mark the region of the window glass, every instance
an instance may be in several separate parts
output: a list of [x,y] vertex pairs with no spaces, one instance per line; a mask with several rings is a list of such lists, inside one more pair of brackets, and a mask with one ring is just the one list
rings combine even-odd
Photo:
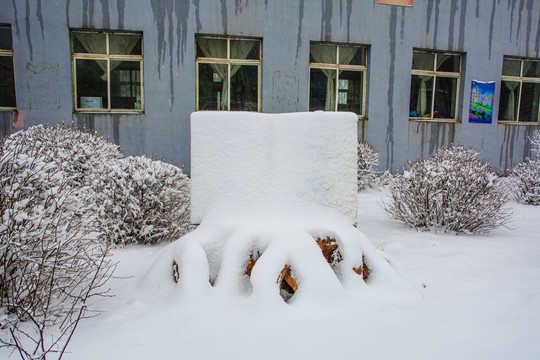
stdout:
[[523,82],[522,84],[521,99],[519,109],[519,122],[537,122],[538,120],[539,109],[540,101],[540,83],[533,83]]
[[529,61],[525,60],[524,62],[523,60],[523,76],[526,77],[540,78],[540,60],[533,60]]
[[141,87],[140,64],[138,61],[123,61],[111,60],[110,64],[111,70],[111,107],[117,109],[141,109]]
[[503,64],[500,94],[499,111],[499,121],[530,122],[538,123],[540,110],[540,60],[533,59],[503,58]]
[[437,71],[446,72],[459,72],[460,66],[460,56],[456,55],[442,54],[438,54],[437,57]]
[[417,51],[413,52],[413,62],[412,67],[413,69],[422,70],[426,70],[433,71],[434,69],[435,53],[415,52]]
[[11,27],[9,26],[1,25],[0,28],[0,49],[5,50],[12,50],[12,40]]
[[249,59],[258,60],[260,57],[259,41],[241,40],[237,40],[231,39],[230,44],[230,59]]
[[228,77],[226,64],[208,64],[200,63],[198,69],[198,110],[228,110],[227,103],[227,93],[228,85],[227,81]]
[[340,46],[339,51],[340,59],[339,63],[346,65],[366,65],[365,48],[361,47],[345,46]]
[[510,59],[504,59],[503,62],[503,68],[502,73],[503,75],[512,76],[517,76],[517,77],[521,76],[520,71],[521,73],[521,62],[520,60]]
[[423,118],[427,120],[440,119],[457,120],[457,115],[456,108],[459,95],[459,85],[461,69],[461,62],[462,56],[458,54],[448,54],[436,52],[420,51],[413,51],[413,58],[411,84],[411,89],[409,111],[409,117],[414,119]]
[[0,107],[16,107],[15,90],[14,75],[13,60],[12,56],[0,56]]
[[119,34],[111,33],[109,40],[110,54],[125,55],[142,55],[142,46],[141,42],[142,36],[135,34]]
[[434,118],[439,118],[452,119],[456,118],[455,109],[457,94],[457,86],[458,82],[457,78],[449,77],[442,77],[440,76],[436,78],[435,85],[434,110],[433,115]]
[[72,48],[74,53],[83,53],[102,54],[106,54],[106,34],[102,33],[82,32],[73,32],[73,39]]
[[259,111],[260,105],[260,83],[259,79],[260,69],[260,57],[261,41],[256,39],[214,38],[201,36],[196,38],[197,56],[196,60],[198,72],[197,77],[197,110],[217,110],[226,111],[230,110],[241,111]]
[[340,71],[339,75],[338,90],[338,111],[351,111],[361,115],[363,111],[362,107],[363,99],[363,77],[364,73],[360,71]]
[[514,121],[517,119],[517,113],[519,101],[519,95],[521,91],[520,82],[512,81],[501,81],[501,88],[499,108],[499,120]]
[[142,47],[142,33],[116,33],[104,31],[97,32],[87,31],[72,31],[73,66],[75,107],[75,111],[116,111],[121,110],[133,112],[140,112],[144,110],[144,99],[142,70],[143,66]]
[[85,109],[102,109],[108,107],[107,86],[107,60],[77,59],[76,62],[76,68],[77,74],[76,85],[78,108]]
[[320,110],[335,111],[335,89],[334,85],[336,76],[336,70],[320,69],[313,68],[310,72],[310,103],[309,110],[312,111]]
[[433,76],[419,75],[412,75],[411,84],[410,109],[409,117],[431,117],[432,109],[432,104],[433,86],[434,78]]
[[230,106],[231,110],[254,111],[258,110],[258,65],[232,65],[231,67]]
[[208,38],[200,37],[196,40],[197,46],[197,57],[218,58],[227,59],[227,39]]
[[337,63],[337,45],[319,44],[311,44],[310,49],[310,62],[318,63],[335,64]]

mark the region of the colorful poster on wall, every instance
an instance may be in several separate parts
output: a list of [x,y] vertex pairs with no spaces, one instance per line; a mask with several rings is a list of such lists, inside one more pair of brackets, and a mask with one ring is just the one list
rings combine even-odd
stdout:
[[469,123],[492,123],[493,111],[493,102],[494,98],[495,82],[485,82],[474,80],[473,79],[471,87],[471,93],[469,117]]

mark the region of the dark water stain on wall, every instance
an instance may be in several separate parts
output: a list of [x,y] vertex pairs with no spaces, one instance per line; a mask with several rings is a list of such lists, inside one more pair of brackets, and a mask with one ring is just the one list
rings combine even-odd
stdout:
[[324,41],[331,41],[331,21],[333,13],[332,4],[332,0],[321,0],[322,15],[321,22],[321,28],[320,39]]
[[33,58],[33,47],[31,39],[31,24],[30,26],[31,21],[30,16],[31,16],[30,11],[31,10],[29,0],[26,0],[25,8],[26,10],[25,16],[26,28],[26,36],[29,48],[30,55],[30,59],[32,62]]
[[352,0],[347,0],[346,8],[347,16],[347,42],[351,41],[350,40],[350,27],[351,23],[352,7]]
[[440,0],[436,0],[435,5],[435,12],[434,29],[433,42],[433,46],[436,50],[437,46],[437,37],[438,33],[439,15],[439,10]]
[[228,32],[227,26],[228,28],[227,6],[226,1],[221,1],[221,10],[222,24],[223,32],[225,35],[229,33]]
[[457,0],[451,0],[450,12],[449,27],[448,32],[449,36],[448,41],[448,47],[449,49],[453,49],[454,41],[455,19],[457,11]]
[[514,13],[515,7],[517,0],[511,0],[510,7],[510,24],[509,39],[511,43],[513,29]]
[[299,52],[302,42],[302,29],[304,13],[304,0],[300,0],[299,3],[298,27],[297,38],[297,45],[295,61],[295,68],[298,60]]
[[165,18],[165,9],[161,5],[161,1],[157,0],[151,0],[151,4],[153,15],[154,21],[157,26],[157,36],[158,58],[158,62],[157,66],[158,74],[158,78],[161,79],[161,65],[163,64],[165,52],[165,43],[164,38],[165,34],[164,23],[163,19]]
[[168,39],[167,44],[168,48],[169,68],[169,88],[171,96],[170,99],[171,105],[173,105],[175,97],[174,96],[174,91],[173,68],[173,43],[174,39],[173,28],[173,5],[172,1],[168,1],[166,4],[165,10],[168,26],[167,30],[169,31],[167,35]]
[[432,0],[428,0],[427,2],[427,6],[426,25],[426,36],[430,31],[431,19],[433,8],[434,1]]
[[531,31],[532,23],[532,16],[533,0],[528,0],[526,8],[527,8],[527,21],[526,42],[526,55],[529,56],[530,40]]
[[125,0],[117,0],[117,4],[118,20],[118,25],[119,29],[124,29],[125,9]]
[[105,29],[110,29],[110,17],[109,0],[100,0],[101,4],[103,20],[103,25]]
[[489,36],[488,44],[489,48],[489,59],[491,59],[491,55],[493,38],[494,25],[496,9],[496,0],[493,0],[492,4],[492,8],[490,21]]
[[70,0],[66,0],[65,13],[66,19],[66,23],[69,28],[70,24]]
[[16,2],[18,0],[12,0],[12,4],[14,13],[15,24],[15,28],[17,36],[18,37],[20,37],[20,32],[18,18],[18,12]]
[[200,18],[200,7],[199,0],[192,0],[192,4],[196,7],[195,8],[196,28],[197,32],[200,32],[202,28],[202,24]]
[[41,0],[37,0],[36,5],[36,16],[40,25],[41,35],[42,39],[44,39],[44,27],[42,11],[42,5]]
[[462,51],[464,50],[465,36],[466,25],[467,17],[467,6],[468,0],[463,0],[461,1],[460,12],[459,27],[458,44],[458,49]]
[[519,40],[519,37],[521,32],[521,28],[522,14],[525,3],[525,0],[520,0],[518,14],[518,22],[516,36],[516,40]]
[[190,5],[189,1],[181,0],[176,0],[175,5],[175,11],[177,19],[177,25],[176,29],[177,33],[177,64],[184,60],[184,55],[186,47],[187,39],[187,31],[189,16],[190,9]]
[[499,162],[499,166],[504,172],[508,169],[513,166],[514,149],[514,145],[517,138],[519,134],[521,126],[506,125],[502,125],[504,128],[504,132],[503,141],[501,145]]
[[476,0],[476,5],[475,14],[476,18],[479,18],[479,11],[480,7],[479,4],[479,0]]
[[339,0],[339,13],[340,23],[340,27],[342,27],[342,23],[343,7],[343,0]]
[[534,51],[536,51],[536,57],[540,56],[540,55],[538,52],[540,49],[540,16],[538,16],[538,23],[536,26],[536,42],[535,40],[536,45],[534,45]]
[[405,7],[401,7],[401,11],[400,30],[400,41],[402,45],[403,43],[405,28]]
[[386,168],[391,168],[393,164],[394,148],[394,133],[393,135],[394,127],[394,108],[393,104],[394,100],[394,86],[395,70],[396,48],[397,17],[397,8],[392,6],[390,16],[389,39],[390,62],[389,77],[387,97],[388,111],[388,121],[386,135],[387,151]]

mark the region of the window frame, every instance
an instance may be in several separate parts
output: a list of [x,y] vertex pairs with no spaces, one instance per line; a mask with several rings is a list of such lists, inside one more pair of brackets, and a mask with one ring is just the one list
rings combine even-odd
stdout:
[[[230,74],[231,70],[231,65],[256,65],[258,74],[257,77],[257,113],[262,111],[261,91],[262,75],[262,38],[252,37],[216,35],[202,34],[195,34],[195,111],[205,111],[200,109],[199,108],[199,64],[220,64],[227,65],[227,72],[228,76],[227,83],[228,88],[227,95],[227,110],[212,110],[215,111],[244,111],[242,110],[231,110],[231,78]],[[227,40],[227,45],[226,58],[216,58],[200,56],[197,56],[197,41],[201,38],[206,38],[220,40]],[[259,59],[237,59],[231,58],[231,40],[259,41]]]
[[[448,51],[441,51],[425,49],[413,49],[412,59],[415,53],[425,53],[434,55],[433,70],[428,70],[412,69],[412,61],[411,64],[411,86],[412,84],[412,76],[415,75],[433,76],[433,82],[431,104],[431,117],[414,117],[410,116],[410,110],[409,113],[409,121],[449,122],[458,122],[459,116],[459,104],[461,84],[461,79],[463,64],[463,59],[464,55],[463,53]],[[455,118],[439,118],[433,117],[434,113],[436,89],[436,83],[437,77],[453,78],[457,79],[456,89],[455,110]],[[441,55],[459,56],[459,72],[455,72],[437,71],[437,57]],[[409,94],[409,104],[410,102],[410,96],[413,94]]]
[[[73,106],[74,112],[81,113],[129,113],[140,114],[145,112],[144,79],[144,51],[143,34],[141,31],[105,30],[79,29],[70,29],[70,48],[72,65],[73,101]],[[77,69],[76,60],[95,60],[106,61],[107,65],[107,108],[82,108],[78,107],[77,96]],[[111,108],[111,100],[110,61],[138,61],[140,69],[141,105],[140,109]],[[141,41],[141,55],[126,55],[110,54],[109,39],[112,34],[116,35],[120,34],[131,35],[140,35]],[[104,34],[106,38],[105,54],[91,53],[78,53],[74,52],[74,34],[82,32],[85,33]]]
[[[540,83],[540,77],[527,77],[523,76],[524,64],[525,61],[540,61],[540,59],[534,58],[530,58],[511,56],[503,56],[503,67],[505,59],[511,60],[520,61],[520,76],[504,75],[501,69],[501,87],[499,91],[499,103],[501,99],[501,94],[503,83],[503,81],[519,82],[519,94],[517,103],[518,105],[516,112],[517,116],[516,120],[508,120],[504,119],[502,120],[498,119],[498,123],[504,124],[515,125],[540,125],[540,105],[537,115],[537,121],[519,121],[521,101],[522,92],[523,88],[523,83],[533,83],[535,84]],[[500,103],[499,108],[500,110]]]
[[13,89],[14,91],[15,105],[14,107],[8,106],[0,106],[0,111],[12,111],[17,110],[16,86],[15,73],[14,61],[13,40],[13,36],[12,29],[10,24],[0,24],[0,26],[7,28],[9,28],[12,39],[12,44],[11,49],[4,49],[0,48],[0,56],[4,57],[8,57],[11,58],[11,61],[13,65],[13,74],[14,84]]
[[[332,111],[339,112],[338,108],[339,104],[338,102],[339,92],[339,71],[355,71],[362,72],[362,77],[363,81],[362,88],[362,113],[357,115],[359,120],[367,120],[366,110],[367,88],[368,51],[369,46],[361,44],[349,43],[340,43],[328,42],[310,41],[310,53],[312,45],[325,45],[336,46],[336,64],[325,63],[309,62],[308,85],[308,112],[311,107],[311,69],[319,69],[336,70],[336,80],[335,93],[336,99],[335,110],[330,110]],[[366,65],[361,65],[339,64],[340,56],[339,51],[340,47],[356,47],[361,48],[364,53],[364,57],[366,60]]]

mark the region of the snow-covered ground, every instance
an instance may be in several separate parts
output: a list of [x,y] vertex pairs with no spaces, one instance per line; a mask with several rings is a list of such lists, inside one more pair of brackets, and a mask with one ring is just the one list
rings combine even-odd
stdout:
[[356,292],[349,296],[291,303],[256,301],[249,297],[227,297],[209,287],[196,294],[182,293],[166,297],[154,292],[141,281],[164,246],[131,246],[113,251],[118,263],[116,278],[109,282],[116,297],[99,299],[92,307],[104,311],[100,316],[81,322],[68,348],[66,359],[292,359],[391,359],[438,360],[445,359],[536,360],[540,358],[540,207],[510,204],[514,211],[512,229],[499,228],[486,236],[461,236],[407,230],[401,223],[389,219],[379,204],[384,193],[377,191],[359,193],[358,227],[376,247],[398,263],[399,272],[406,277],[417,290],[412,291],[373,289],[360,296]]

